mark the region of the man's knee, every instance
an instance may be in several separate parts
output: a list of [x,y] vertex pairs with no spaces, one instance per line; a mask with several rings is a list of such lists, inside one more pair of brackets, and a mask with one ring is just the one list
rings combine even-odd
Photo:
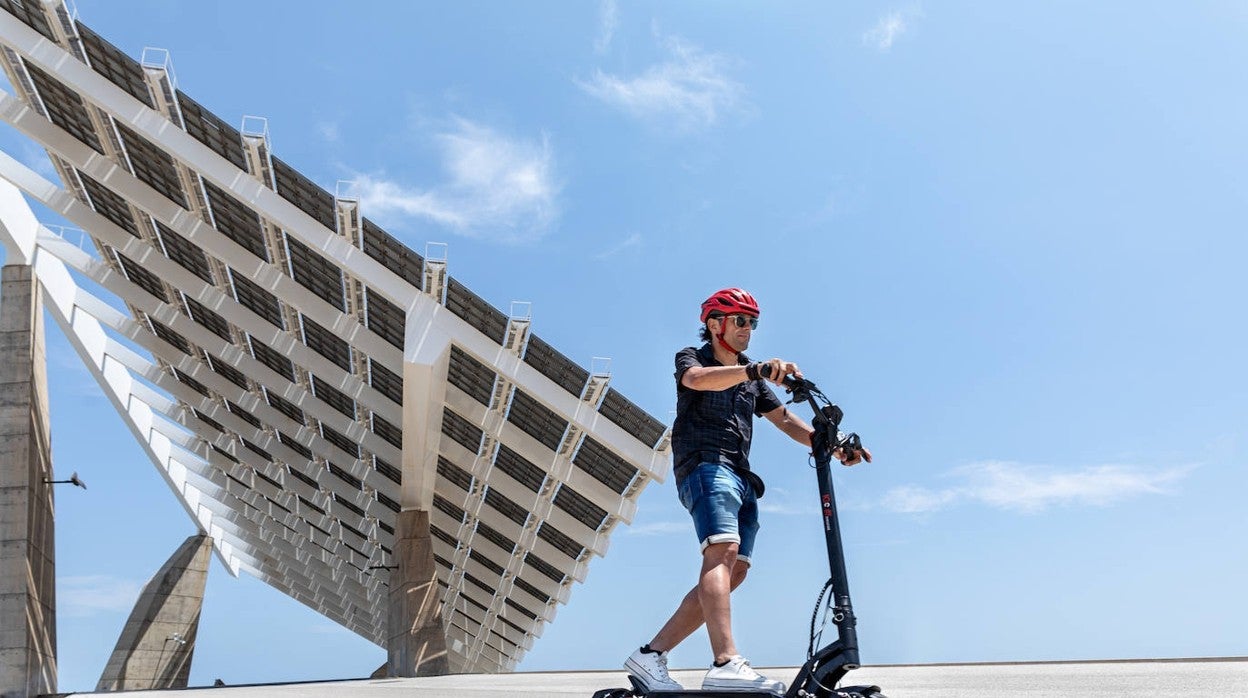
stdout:
[[750,566],[748,562],[739,559],[736,563],[733,569],[731,579],[731,588],[735,590],[739,586],[743,583],[747,575]]
[[731,570],[735,568],[739,549],[739,543],[735,542],[721,542],[707,545],[703,551],[704,567],[710,566],[725,565]]

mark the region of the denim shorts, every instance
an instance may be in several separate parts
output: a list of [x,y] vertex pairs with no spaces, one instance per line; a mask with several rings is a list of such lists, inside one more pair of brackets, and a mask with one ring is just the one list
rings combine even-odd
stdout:
[[739,544],[738,559],[749,564],[759,525],[757,499],[751,486],[728,466],[717,463],[703,463],[692,470],[679,486],[680,501],[691,514],[702,550],[712,543],[735,542]]

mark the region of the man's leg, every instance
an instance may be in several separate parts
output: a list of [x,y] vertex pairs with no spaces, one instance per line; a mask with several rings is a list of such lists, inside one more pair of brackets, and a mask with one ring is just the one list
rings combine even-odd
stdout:
[[[707,553],[713,548],[720,548],[730,545],[736,547],[735,543],[725,543],[709,546],[703,556],[703,564],[699,584],[693,587],[685,596],[676,611],[648,645],[656,651],[668,652],[703,625],[705,618],[699,592],[707,565]],[[749,565],[743,560],[737,560],[732,569],[730,590],[734,590],[741,585],[747,576]]]

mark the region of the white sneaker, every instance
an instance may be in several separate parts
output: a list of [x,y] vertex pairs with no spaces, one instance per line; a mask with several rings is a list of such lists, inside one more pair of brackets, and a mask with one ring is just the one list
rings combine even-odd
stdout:
[[639,648],[625,661],[624,666],[631,675],[644,685],[647,691],[681,691],[685,688],[669,676],[667,652],[644,652]]
[[786,688],[783,682],[768,679],[757,673],[743,657],[736,655],[729,660],[724,666],[712,666],[705,676],[702,686],[703,690],[742,691],[766,691],[778,695],[782,695]]

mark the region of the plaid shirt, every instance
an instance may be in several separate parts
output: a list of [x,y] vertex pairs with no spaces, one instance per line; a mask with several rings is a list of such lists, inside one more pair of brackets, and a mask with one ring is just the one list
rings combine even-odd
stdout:
[[[700,391],[685,387],[681,382],[685,371],[694,366],[713,367],[722,365],[716,360],[712,346],[708,343],[699,348],[689,347],[677,353],[675,359],[675,375],[677,386],[677,409],[672,438],[676,480],[680,482],[699,464],[709,462],[724,464],[739,472],[753,484],[757,493],[761,496],[762,482],[750,469],[748,458],[752,436],[753,419],[783,405],[763,380],[747,380],[723,391]],[[750,360],[743,354],[739,354],[739,364],[747,364]]]

